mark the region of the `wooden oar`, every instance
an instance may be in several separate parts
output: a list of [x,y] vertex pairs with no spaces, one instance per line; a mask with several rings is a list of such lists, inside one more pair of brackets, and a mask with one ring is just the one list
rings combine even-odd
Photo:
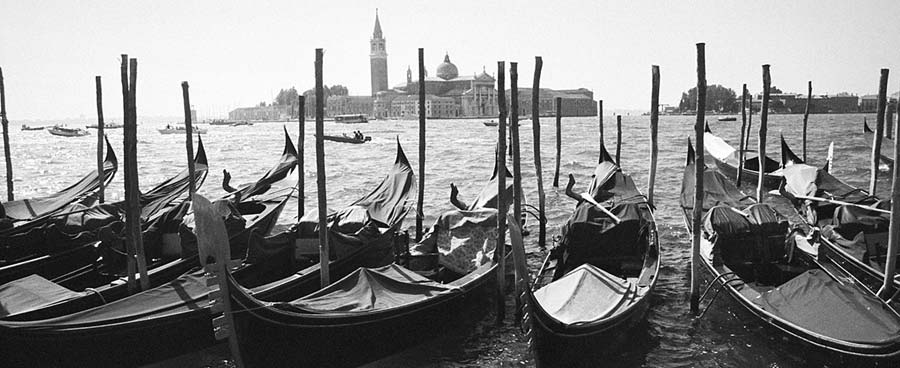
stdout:
[[581,193],[581,198],[590,203],[599,209],[612,219],[618,225],[622,220],[619,218],[604,207],[594,200],[591,196],[586,193]]
[[794,195],[795,198],[813,201],[829,203],[839,205],[843,205],[856,207],[864,209],[881,213],[890,214],[892,211],[877,208],[866,205],[859,204],[836,200],[818,197],[798,195]]

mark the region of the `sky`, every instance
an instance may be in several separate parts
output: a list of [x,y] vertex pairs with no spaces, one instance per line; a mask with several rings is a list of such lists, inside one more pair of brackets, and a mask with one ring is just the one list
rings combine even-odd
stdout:
[[9,120],[96,117],[94,75],[103,79],[105,117],[121,121],[120,53],[138,59],[137,107],[139,116],[183,116],[181,81],[187,81],[200,119],[226,115],[232,108],[272,101],[280,89],[294,86],[301,92],[314,86],[314,49],[324,48],[324,83],[346,85],[352,95],[370,95],[369,45],[377,7],[387,44],[389,85],[405,82],[407,66],[417,75],[417,48],[424,47],[426,68],[432,74],[447,52],[461,74],[497,71],[497,61],[518,62],[519,86],[530,88],[535,55],[543,57],[542,88],[589,88],[607,109],[650,110],[651,65],[661,66],[661,103],[677,105],[682,92],[696,85],[696,43],[705,42],[707,83],[723,85],[738,91],[745,82],[753,92],[761,91],[761,64],[771,64],[772,84],[787,92],[804,92],[810,79],[816,94],[847,92],[863,95],[876,93],[881,67],[894,70],[889,91],[900,87],[900,1],[602,1],[596,0],[574,1],[268,1],[264,2],[204,1],[4,1],[0,26],[0,64],[5,80],[7,108]]

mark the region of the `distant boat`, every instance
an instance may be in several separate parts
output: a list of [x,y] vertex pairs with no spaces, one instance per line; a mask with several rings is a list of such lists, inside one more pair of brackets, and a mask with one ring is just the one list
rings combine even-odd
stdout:
[[246,121],[242,121],[238,122],[234,122],[229,125],[233,127],[240,126],[252,126],[253,124],[253,123]]
[[348,114],[346,115],[338,115],[334,117],[334,121],[337,123],[351,124],[358,123],[367,123],[368,121],[366,116],[362,114]]
[[[162,134],[183,134],[185,131],[185,126],[175,126],[167,125],[167,127],[163,129],[157,129]],[[206,134],[207,130],[203,128],[192,127],[192,132],[196,134]]]
[[366,136],[362,139],[357,138],[353,137],[343,134],[342,136],[338,136],[324,135],[322,139],[326,140],[344,143],[361,144],[366,142],[371,141],[371,136]]
[[[493,120],[489,121],[485,121],[482,123],[486,126],[494,127],[495,126],[499,126],[499,123]],[[517,127],[518,126],[522,123],[517,123]],[[507,126],[509,126],[509,123],[507,123]]]
[[213,125],[232,125],[240,123],[246,123],[246,121],[227,120],[223,119],[216,119],[209,121],[208,124]]
[[31,127],[24,124],[21,126],[21,130],[26,131],[31,131],[42,130],[46,127],[42,126]]
[[[104,129],[120,129],[124,127],[125,126],[121,124],[111,123],[104,123]],[[94,124],[90,125],[87,125],[86,128],[93,129],[98,129],[98,124]]]
[[47,129],[49,133],[58,136],[72,137],[76,137],[85,136],[91,134],[87,130],[79,128],[70,128],[57,125]]
[[736,117],[732,117],[730,116],[728,117],[722,117],[718,118],[718,121],[723,122],[725,122],[736,121]]

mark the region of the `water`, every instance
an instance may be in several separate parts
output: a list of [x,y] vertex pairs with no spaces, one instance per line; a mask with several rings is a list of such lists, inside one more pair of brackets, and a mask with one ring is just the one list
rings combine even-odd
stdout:
[[[843,366],[841,361],[831,360],[786,339],[779,332],[766,328],[723,292],[703,319],[695,320],[689,312],[690,241],[683,224],[678,202],[687,138],[693,135],[694,116],[661,116],[659,129],[659,166],[655,194],[663,264],[646,323],[640,325],[619,360],[602,363],[616,366],[679,367],[770,367]],[[440,212],[452,208],[448,200],[450,182],[459,186],[462,200],[472,200],[491,173],[497,132],[476,120],[433,120],[428,122],[424,212],[429,226]],[[325,143],[328,203],[333,209],[345,206],[377,185],[392,162],[398,137],[418,175],[418,121],[376,121],[362,125],[325,124],[326,133],[347,133],[358,129],[373,137],[371,143],[352,145],[329,142]],[[461,367],[466,366],[533,366],[523,334],[510,324],[495,328],[488,301],[483,318],[469,330],[448,332],[448,336],[375,363],[371,366]],[[96,164],[96,136],[69,138],[50,136],[46,131],[10,131],[17,199],[61,189]],[[283,147],[282,126],[296,139],[298,130],[296,122],[235,127],[211,125],[203,137],[210,163],[210,173],[199,193],[214,197],[224,193],[220,186],[223,168],[233,174],[232,185],[253,181],[277,160]],[[868,187],[870,149],[862,134],[862,117],[874,122],[874,114],[811,115],[809,126],[808,161],[815,165],[823,164],[829,141],[835,141],[834,175],[856,186]],[[183,136],[158,134],[157,125],[145,124],[138,127],[138,151],[140,186],[145,189],[183,169],[186,162]],[[576,192],[585,191],[598,155],[597,117],[563,119],[560,185],[564,189],[569,172],[576,177]],[[548,236],[554,236],[573,208],[574,202],[552,185],[555,157],[555,126],[553,118],[542,118],[541,156],[547,203]],[[649,116],[624,116],[621,165],[642,190],[646,190],[649,162]],[[778,137],[781,132],[801,156],[802,115],[774,115],[769,117],[768,150],[770,157],[779,158]],[[537,204],[531,122],[527,119],[520,127],[525,203]],[[305,141],[306,211],[314,210],[316,204],[314,123],[307,123]],[[169,362],[169,366],[227,366],[227,349],[221,346]],[[708,119],[714,132],[736,145],[741,122],[719,122],[713,117]],[[530,265],[534,271],[544,254],[537,249],[537,236],[526,237]],[[107,190],[107,198],[124,199],[122,171]],[[114,148],[122,163],[122,129],[107,131]],[[615,120],[606,116],[606,140],[615,155]],[[295,220],[298,205],[292,200],[278,222],[286,225]],[[889,191],[888,173],[882,172],[878,192]],[[751,147],[755,147],[759,115],[754,115]],[[512,296],[507,297],[508,322],[512,320]],[[404,224],[414,228],[415,220],[410,216]],[[530,228],[536,233],[534,220]]]

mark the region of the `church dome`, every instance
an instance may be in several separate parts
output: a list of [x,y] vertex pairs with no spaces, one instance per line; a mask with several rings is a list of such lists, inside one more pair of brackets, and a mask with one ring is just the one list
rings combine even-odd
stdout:
[[450,62],[449,55],[445,54],[444,62],[439,65],[437,69],[437,77],[445,80],[449,80],[458,77],[458,69],[454,64]]

